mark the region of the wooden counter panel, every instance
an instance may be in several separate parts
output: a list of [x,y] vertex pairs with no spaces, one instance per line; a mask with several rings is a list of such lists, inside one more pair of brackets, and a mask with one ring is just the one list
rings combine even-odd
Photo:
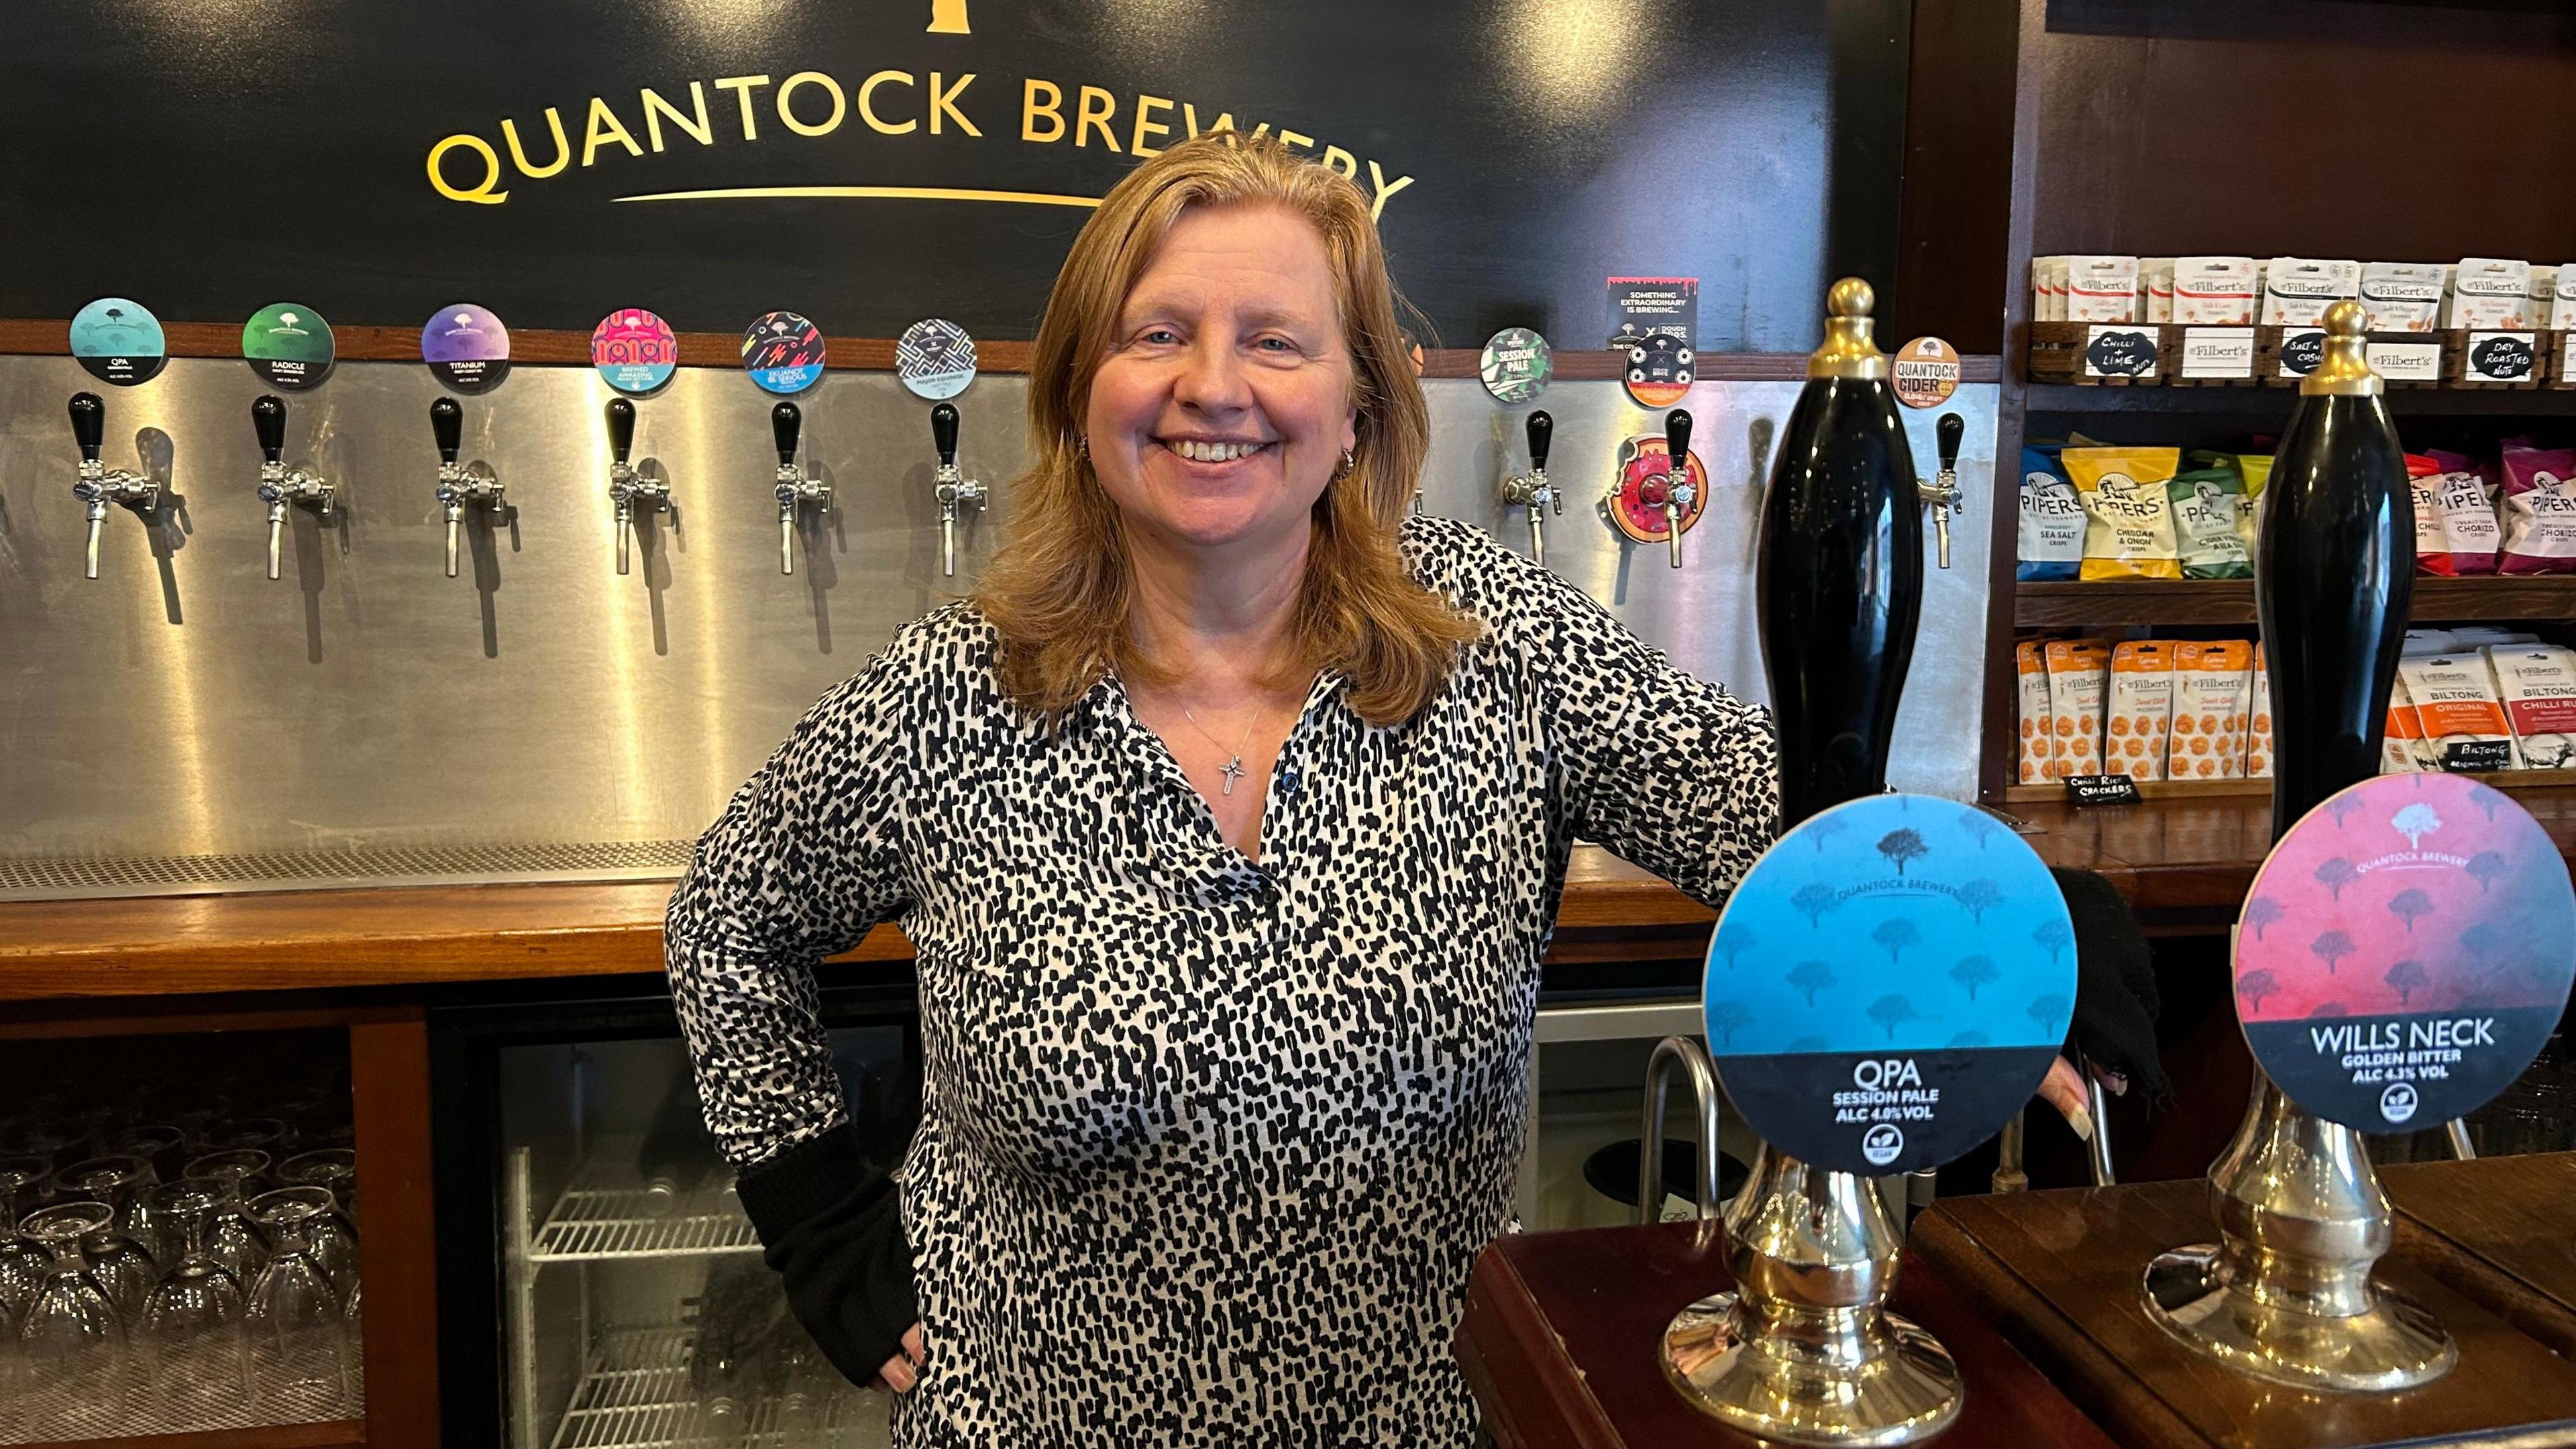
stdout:
[[2399,1395],[2307,1393],[2257,1381],[2190,1352],[2147,1319],[2139,1298],[2139,1275],[2157,1251],[2216,1237],[2202,1181],[1945,1199],[1917,1221],[1910,1244],[1963,1290],[2080,1405],[2129,1449],[2340,1449],[2484,1433],[2514,1425],[2564,1429],[2528,1443],[2576,1443],[2576,1365],[2443,1283],[2439,1267],[2401,1247],[2379,1265],[2379,1276],[2430,1306],[2460,1344],[2460,1366],[2430,1385]]
[[2446,1264],[2445,1280],[2566,1356],[2576,1359],[2576,1153],[2560,1152],[2461,1161],[2396,1164],[2381,1169],[2381,1179],[2400,1215],[2400,1234],[2412,1227],[2430,1240],[2419,1251]]

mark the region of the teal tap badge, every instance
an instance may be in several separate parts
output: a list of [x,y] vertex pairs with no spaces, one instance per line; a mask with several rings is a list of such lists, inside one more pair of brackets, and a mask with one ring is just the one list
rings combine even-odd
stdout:
[[76,312],[69,329],[72,354],[91,375],[116,386],[133,386],[149,380],[162,370],[167,360],[163,330],[154,315],[140,304],[118,296],[94,300]]

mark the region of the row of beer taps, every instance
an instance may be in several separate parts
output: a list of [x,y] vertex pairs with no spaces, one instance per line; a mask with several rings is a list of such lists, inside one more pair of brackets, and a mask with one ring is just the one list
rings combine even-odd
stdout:
[[[154,479],[102,464],[106,408],[97,394],[84,392],[72,397],[68,410],[81,458],[73,492],[86,505],[87,535],[83,577],[98,578],[101,529],[112,505],[122,505],[148,520],[159,508],[160,488]],[[291,508],[305,508],[327,523],[337,507],[337,487],[326,477],[284,464],[286,407],[279,397],[263,394],[250,408],[263,459],[256,492],[268,506],[267,578],[280,578],[283,530]],[[458,577],[460,533],[470,509],[501,510],[506,506],[506,485],[497,477],[462,465],[463,408],[455,399],[442,397],[430,404],[430,422],[439,459],[434,493],[445,519],[445,574]],[[631,466],[638,410],[622,396],[605,405],[610,451],[607,489],[616,535],[616,573],[629,574],[631,538],[639,517],[671,509],[669,483]],[[782,400],[770,410],[778,462],[775,478],[782,574],[793,575],[797,526],[808,510],[827,515],[834,510],[833,486],[798,462],[803,417],[797,403]],[[955,575],[957,525],[964,511],[985,509],[989,494],[983,482],[965,477],[957,463],[960,413],[945,401],[930,410],[937,464],[932,483],[941,518],[943,573]]]

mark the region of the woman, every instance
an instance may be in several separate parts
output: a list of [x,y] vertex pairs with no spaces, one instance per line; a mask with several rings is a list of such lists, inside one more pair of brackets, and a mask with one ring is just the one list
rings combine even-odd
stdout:
[[[827,695],[707,834],[668,911],[669,968],[709,1120],[798,1314],[843,1371],[896,1387],[903,1445],[1468,1444],[1476,1419],[1451,1349],[1471,1262],[1503,1227],[1520,1147],[1536,986],[1574,838],[1593,839],[1714,905],[1769,843],[1777,805],[1769,716],[1671,667],[1577,589],[1460,522],[1406,517],[1428,432],[1367,203],[1348,183],[1264,138],[1203,137],[1150,159],[1112,190],[1073,246],[1040,327],[1029,386],[1034,469],[1016,485],[1015,529],[977,594],[908,626],[864,672]],[[916,943],[926,1071],[923,1118],[896,1188],[861,1160],[816,1022],[811,965],[891,917]]]

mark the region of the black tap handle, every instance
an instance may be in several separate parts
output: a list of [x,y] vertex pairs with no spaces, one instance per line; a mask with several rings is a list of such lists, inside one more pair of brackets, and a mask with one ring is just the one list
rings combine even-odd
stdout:
[[613,459],[618,464],[626,464],[630,457],[635,431],[636,411],[632,402],[622,397],[610,400],[606,408]]
[[959,425],[959,412],[952,404],[942,402],[933,407],[930,415],[934,442],[941,467],[955,466]]
[[75,395],[69,402],[69,414],[76,440],[84,462],[95,463],[99,461],[104,432],[104,408],[102,400],[95,393],[83,392]]
[[1687,478],[1693,419],[1687,410],[1677,408],[1668,413],[1665,420],[1665,433],[1672,472],[1677,480]]
[[442,397],[434,400],[430,407],[430,416],[435,440],[442,465],[452,465],[457,462],[461,444],[462,408],[454,399]]
[[1532,411],[1526,421],[1526,427],[1531,466],[1535,470],[1545,470],[1552,437],[1553,421],[1549,413],[1543,410]]
[[1954,474],[1964,433],[1964,420],[1958,413],[1944,413],[1936,422],[1936,434],[1940,472]]
[[801,409],[791,401],[780,401],[772,410],[771,418],[780,467],[785,468],[793,466],[801,428]]
[[275,464],[281,462],[285,425],[285,404],[273,395],[263,395],[252,402],[251,411],[260,447],[266,463]]

